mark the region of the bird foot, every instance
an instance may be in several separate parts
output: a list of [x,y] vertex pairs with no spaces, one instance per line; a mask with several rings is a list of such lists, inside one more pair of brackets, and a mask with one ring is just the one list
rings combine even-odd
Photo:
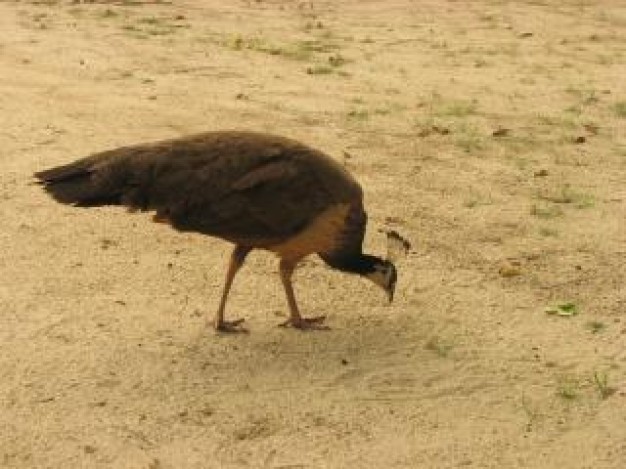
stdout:
[[249,333],[248,329],[241,325],[246,320],[242,318],[231,321],[222,321],[214,325],[216,332],[221,333]]
[[294,318],[292,317],[278,326],[282,327],[291,327],[302,330],[330,330],[330,327],[323,324],[323,323],[327,316],[317,316],[319,317],[305,318],[300,317],[298,318]]

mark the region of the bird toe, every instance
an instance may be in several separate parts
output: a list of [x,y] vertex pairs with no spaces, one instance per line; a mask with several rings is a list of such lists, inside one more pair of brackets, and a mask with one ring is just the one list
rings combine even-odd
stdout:
[[324,324],[323,324],[327,316],[316,316],[318,317],[304,318],[291,318],[284,322],[279,325],[281,327],[292,327],[301,330],[330,330],[330,327]]
[[223,321],[219,323],[215,324],[215,329],[217,333],[249,333],[248,329],[241,324],[246,320],[242,318],[231,321]]

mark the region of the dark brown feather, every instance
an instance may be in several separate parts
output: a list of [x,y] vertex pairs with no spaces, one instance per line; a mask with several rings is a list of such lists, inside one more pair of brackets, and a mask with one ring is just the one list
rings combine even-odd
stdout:
[[[299,232],[318,215],[333,205],[343,203],[360,203],[362,195],[360,186],[344,168],[329,157],[294,140],[260,133],[230,131],[205,133],[189,137],[121,148],[94,155],[64,166],[36,173],[46,190],[59,201],[76,205],[122,204],[138,210],[156,210],[158,219],[167,219],[177,229],[214,235],[238,243],[248,240],[269,244],[279,242]],[[356,223],[358,233],[350,235],[362,242],[364,223]]]

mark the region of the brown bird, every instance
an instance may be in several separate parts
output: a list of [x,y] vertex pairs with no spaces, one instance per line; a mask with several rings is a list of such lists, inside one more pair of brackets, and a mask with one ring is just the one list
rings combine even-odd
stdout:
[[[338,163],[323,153],[291,139],[260,133],[236,131],[217,131],[176,139],[119,148],[92,155],[69,164],[38,172],[34,175],[53,198],[62,203],[82,207],[123,204],[133,210],[155,210],[154,221],[166,223],[181,231],[191,231],[218,237],[234,243],[221,300],[213,324],[218,331],[231,332],[244,331],[241,319],[226,322],[224,315],[227,297],[234,278],[249,252],[255,248],[273,251],[280,259],[280,275],[286,294],[291,317],[283,324],[302,329],[323,329],[324,316],[304,319],[299,312],[291,281],[294,270],[299,261],[309,254],[316,253],[332,268],[363,276],[383,288],[392,301],[397,279],[397,270],[390,260],[364,254],[362,248],[366,225],[362,189],[355,179]],[[387,239],[405,252],[409,244],[393,232]]]

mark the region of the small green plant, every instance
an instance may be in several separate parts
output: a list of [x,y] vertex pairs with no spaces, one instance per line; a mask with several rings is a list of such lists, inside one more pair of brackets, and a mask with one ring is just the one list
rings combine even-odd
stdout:
[[[187,27],[189,26],[175,23],[169,18],[151,16],[137,19],[135,24],[125,24],[120,27],[136,38],[145,39],[151,36],[163,36],[175,33],[180,28]],[[111,17],[117,14],[112,10],[106,10],[111,13],[104,13],[107,17]]]
[[605,54],[598,54],[596,58],[596,63],[600,65],[611,65],[615,62],[614,61],[613,57],[610,56]]
[[613,108],[616,115],[621,118],[626,118],[626,101],[621,101],[614,104]]
[[480,135],[476,128],[469,126],[461,126],[455,134],[455,143],[459,148],[463,149],[466,153],[470,153],[476,151],[482,150],[484,146],[482,135]]
[[99,17],[103,19],[108,19],[116,17],[120,15],[115,11],[109,8],[106,9],[100,13]]
[[567,184],[562,186],[558,192],[553,192],[546,194],[539,195],[540,198],[558,204],[570,204],[579,209],[583,209],[593,207],[595,204],[595,199],[592,195],[580,192],[573,189]]
[[608,374],[605,372],[600,372],[596,371],[593,375],[593,382],[601,398],[604,399],[608,398],[616,392],[616,389],[608,385]]
[[338,67],[342,66],[347,63],[347,59],[345,57],[338,53],[337,53],[328,57],[328,61],[331,66],[334,67]]
[[579,384],[575,380],[571,379],[563,379],[558,382],[557,387],[557,395],[563,399],[568,400],[572,400],[576,399],[579,395]]
[[[316,54],[325,54],[333,52],[340,48],[334,42],[318,40],[319,39],[299,41],[294,43],[281,45],[273,44],[260,37],[245,37],[238,34],[218,42],[223,46],[235,51],[248,50],[259,52],[282,57],[293,60],[304,61],[310,60]],[[331,67],[339,67],[348,61],[339,54],[336,53],[328,58],[329,66],[320,66],[310,67],[310,69],[322,68],[327,69]]]
[[578,127],[579,121],[575,118],[571,116],[553,116],[542,114],[537,114],[537,120],[541,125],[558,126],[563,127],[569,129],[573,129]]
[[438,337],[432,337],[427,341],[425,345],[425,349],[435,352],[438,356],[443,357],[448,357],[450,353],[454,347],[454,345],[448,341],[442,339]]
[[606,329],[606,325],[603,322],[594,320],[586,323],[586,327],[593,333],[596,334],[601,332]]
[[406,107],[402,104],[397,102],[387,102],[378,107],[374,108],[372,112],[373,114],[378,115],[384,116],[396,113],[405,111]]
[[464,117],[475,114],[477,111],[477,102],[473,100],[471,101],[462,100],[458,100],[445,104],[437,113],[437,115],[441,116],[460,117]]
[[528,398],[523,394],[521,400],[521,405],[524,412],[526,414],[527,420],[525,427],[526,427],[526,431],[531,431],[538,421],[540,417],[540,413],[532,404]]
[[274,50],[266,43],[264,39],[257,37],[244,37],[239,34],[237,34],[226,39],[220,43],[224,46],[236,51],[245,50],[261,51],[265,52]]
[[568,191],[568,195],[572,203],[576,208],[581,209],[592,208],[595,204],[595,199],[592,195],[578,192],[574,191]]
[[159,18],[155,17],[143,17],[145,18],[140,18],[137,23],[152,25],[161,25],[163,24],[163,20]]
[[551,219],[563,216],[563,212],[562,208],[556,205],[542,206],[536,204],[532,204],[530,211],[531,215],[535,216],[542,219]]
[[141,33],[142,31],[141,29],[136,26],[131,24],[129,24],[121,26],[121,29],[133,33]]
[[311,66],[306,69],[306,73],[310,75],[327,75],[332,73],[333,71],[332,67],[324,65],[313,65],[315,66]]
[[568,86],[565,90],[567,93],[575,97],[580,101],[582,105],[588,105],[598,103],[599,99],[595,90],[591,89],[585,89],[577,88],[572,86]]
[[493,203],[491,197],[479,194],[472,191],[467,199],[463,202],[463,206],[467,208],[474,208],[479,206],[490,205]]
[[556,229],[545,227],[540,227],[539,229],[539,233],[541,236],[548,237],[557,237],[559,233]]
[[347,114],[347,116],[348,120],[357,121],[364,121],[368,120],[370,115],[368,111],[364,109],[358,109],[356,110],[350,110]]
[[567,302],[565,303],[560,303],[556,305],[547,307],[544,310],[546,314],[553,315],[568,317],[574,316],[580,313],[576,304],[571,302]]

